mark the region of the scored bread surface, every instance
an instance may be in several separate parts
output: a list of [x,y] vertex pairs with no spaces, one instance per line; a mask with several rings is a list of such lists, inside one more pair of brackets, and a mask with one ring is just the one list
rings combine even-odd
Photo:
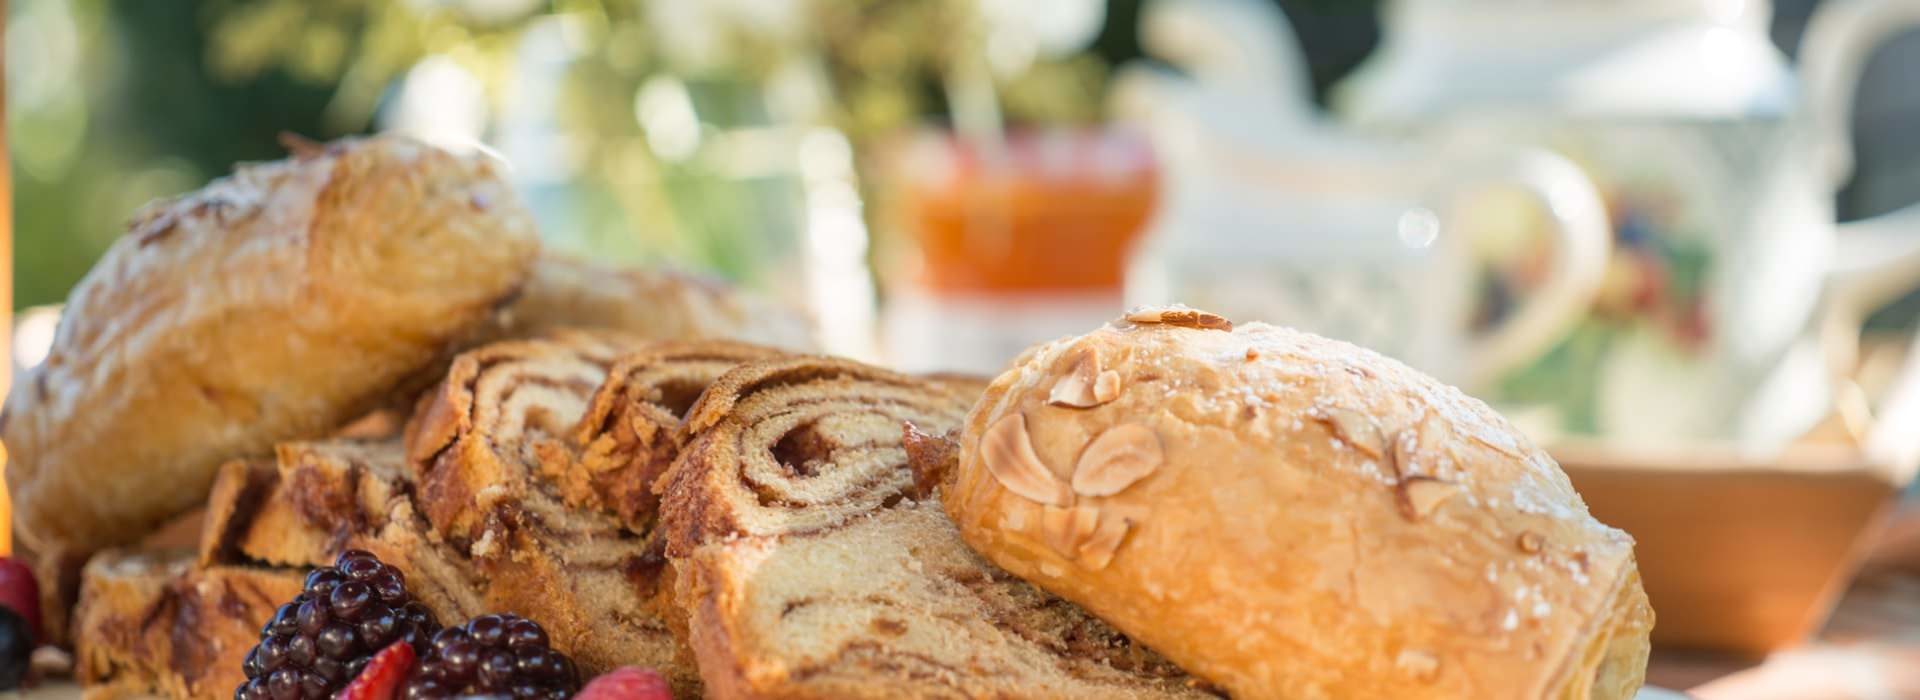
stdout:
[[810,350],[814,345],[812,322],[803,314],[717,280],[669,268],[638,268],[609,265],[543,252],[535,261],[523,292],[501,313],[491,333],[500,338],[537,336],[566,329],[597,329],[614,331],[649,340],[676,341],[734,340],[798,351]]
[[0,418],[0,435],[12,455],[7,470],[19,543],[33,554],[51,632],[57,642],[81,563],[96,549],[135,542],[170,517],[199,505],[221,463],[267,452],[278,440],[315,438],[370,410],[443,357],[449,345],[513,295],[526,278],[537,241],[533,223],[490,158],[454,155],[405,137],[343,140],[281,161],[245,166],[193,193],[146,207],[70,295],[46,361],[20,376]]
[[703,394],[684,421],[691,440],[665,478],[662,519],[676,576],[676,596],[689,615],[688,634],[710,698],[881,698],[920,697],[1141,698],[1210,697],[1178,669],[1084,612],[988,564],[968,549],[934,501],[916,490],[902,437],[905,424],[940,433],[958,427],[970,400],[938,384],[843,360],[788,357],[748,364],[727,373]]

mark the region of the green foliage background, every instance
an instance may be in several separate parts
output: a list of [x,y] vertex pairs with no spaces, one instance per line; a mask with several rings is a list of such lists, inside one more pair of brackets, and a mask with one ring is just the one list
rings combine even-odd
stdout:
[[[15,304],[21,307],[58,302],[120,232],[126,217],[145,202],[195,188],[239,162],[279,158],[282,131],[325,139],[366,132],[395,79],[424,55],[449,55],[494,91],[511,79],[512,54],[523,32],[541,19],[563,14],[580,29],[585,49],[568,68],[559,109],[569,131],[590,138],[587,161],[568,206],[578,210],[563,235],[588,252],[618,260],[669,258],[733,274],[773,201],[695,163],[670,164],[652,156],[633,111],[633,95],[649,76],[682,73],[660,50],[660,28],[649,25],[646,3],[684,0],[528,0],[505,17],[473,10],[517,3],[463,0],[8,0],[8,123],[15,202]],[[753,99],[740,99],[740,114],[727,114],[730,96],[747,98],[772,67],[796,53],[817,58],[827,77],[830,107],[821,120],[848,135],[864,168],[871,146],[897,131],[942,118],[946,108],[938,82],[955,57],[978,49],[972,0],[799,0],[805,26],[780,38],[743,31],[729,38],[725,64],[682,77],[705,99],[701,118],[755,120]],[[997,87],[1009,119],[1026,123],[1080,122],[1096,118],[1109,60],[1098,51],[1036,63],[1025,74],[999,79]],[[1099,46],[1131,51],[1134,1],[1113,2]]]

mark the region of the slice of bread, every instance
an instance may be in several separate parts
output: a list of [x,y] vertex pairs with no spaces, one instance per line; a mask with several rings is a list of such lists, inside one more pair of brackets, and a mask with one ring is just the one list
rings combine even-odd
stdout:
[[74,612],[75,674],[91,698],[166,696],[176,698],[229,698],[244,679],[240,664],[247,651],[258,642],[260,629],[279,606],[299,592],[305,575],[300,571],[231,566],[195,568],[193,552],[185,550],[163,553],[116,550],[95,555],[83,571],[80,598]]
[[235,461],[223,466],[210,495],[198,552],[152,553],[121,551],[97,556],[83,572],[82,597],[75,616],[76,674],[90,697],[149,696],[227,698],[243,677],[238,664],[259,639],[259,628],[275,609],[298,594],[308,568],[332,562],[340,551],[350,548],[368,549],[406,573],[409,590],[442,620],[463,620],[486,610],[485,588],[459,553],[430,535],[424,519],[413,511],[398,440],[335,440],[280,444],[276,460]]
[[659,503],[653,486],[678,454],[681,419],[706,388],[724,373],[744,362],[781,356],[782,352],[771,348],[724,341],[662,343],[621,358],[594,393],[583,416],[569,436],[578,450],[576,460],[544,464],[549,467],[564,466],[564,471],[547,475],[555,480],[568,504],[612,514],[631,532],[648,533],[654,525]]
[[427,397],[407,428],[406,453],[417,482],[416,499],[436,533],[468,558],[487,585],[487,598],[493,610],[521,614],[545,625],[555,648],[570,655],[588,676],[627,664],[658,668],[679,690],[690,692],[698,682],[669,629],[658,593],[666,562],[658,541],[628,530],[611,514],[568,506],[552,475],[567,472],[576,452],[566,437],[581,419],[594,392],[623,351],[634,347],[606,335],[571,334],[548,339],[500,342],[456,357],[446,381]]
[[888,698],[911,697],[1150,698],[1211,697],[1179,669],[1077,608],[998,570],[967,549],[935,500],[916,493],[903,440],[903,423],[942,433],[960,425],[970,401],[945,386],[840,359],[786,358],[748,364],[727,373],[702,395],[685,420],[690,442],[666,476],[662,520],[676,576],[676,597],[690,615],[688,635],[710,698]]
[[460,551],[441,540],[418,513],[410,495],[413,489],[398,439],[334,440],[282,443],[273,461],[234,462],[224,466],[209,497],[208,514],[198,559],[201,567],[228,565],[281,566],[304,569],[332,564],[340,552],[349,549],[369,550],[407,575],[409,591],[443,621],[458,621],[486,612],[486,585]]

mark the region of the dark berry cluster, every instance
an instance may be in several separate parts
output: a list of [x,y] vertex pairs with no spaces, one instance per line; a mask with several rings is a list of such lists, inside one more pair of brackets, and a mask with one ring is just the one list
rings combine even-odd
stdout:
[[449,627],[437,633],[404,693],[405,700],[426,700],[457,695],[496,695],[523,699],[562,700],[571,696],[580,687],[576,669],[569,658],[549,647],[546,632],[536,622],[510,614],[479,616],[461,627]]
[[262,641],[246,655],[242,668],[248,680],[235,690],[235,700],[318,700],[331,696],[359,674],[371,656],[396,641],[406,640],[419,652],[439,627],[429,610],[408,595],[403,575],[362,550],[343,551],[333,567],[319,568],[307,576],[303,591],[291,602],[281,606],[261,630]]

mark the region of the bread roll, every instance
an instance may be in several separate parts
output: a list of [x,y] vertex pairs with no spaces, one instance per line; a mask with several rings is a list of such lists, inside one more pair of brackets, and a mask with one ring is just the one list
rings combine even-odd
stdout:
[[376,406],[401,383],[446,354],[448,344],[487,317],[523,285],[537,245],[533,222],[488,158],[457,156],[402,137],[381,137],[310,146],[289,160],[246,166],[194,193],[149,206],[71,293],[46,362],[22,376],[7,402],[0,432],[14,459],[7,469],[20,541],[35,553],[52,631],[58,633],[84,557],[99,548],[138,540],[159,523],[204,501],[216,469],[229,458],[265,454],[277,440],[319,436]]
[[1482,403],[1379,354],[1316,336],[1257,323],[1237,327],[1204,311],[1144,309],[1089,334],[1037,347],[995,381],[965,423],[958,465],[941,480],[942,502],[970,545],[1007,570],[1082,606],[1238,698],[1629,698],[1642,682],[1652,617],[1638,578],[1630,537],[1593,519],[1555,462]]

